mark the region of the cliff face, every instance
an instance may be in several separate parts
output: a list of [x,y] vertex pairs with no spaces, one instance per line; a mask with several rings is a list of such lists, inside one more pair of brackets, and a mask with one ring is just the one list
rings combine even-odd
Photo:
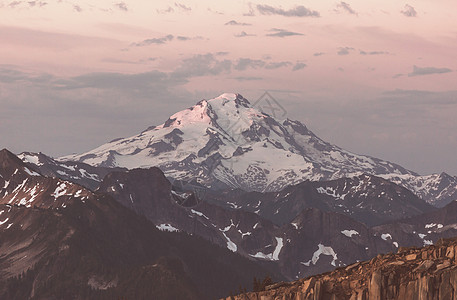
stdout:
[[356,263],[343,268],[339,268],[332,272],[327,273],[288,283],[277,283],[266,287],[266,291],[235,296],[225,299],[246,300],[299,300],[337,300],[348,299],[352,300],[415,299],[425,300],[446,299],[457,299],[457,266],[456,262],[457,248],[457,239],[440,240],[436,245],[420,248],[400,248],[397,254],[380,255],[369,261]]

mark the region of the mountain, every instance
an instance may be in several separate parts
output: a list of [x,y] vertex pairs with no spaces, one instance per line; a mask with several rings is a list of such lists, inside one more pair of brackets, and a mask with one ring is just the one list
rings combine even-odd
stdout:
[[[182,191],[171,185],[162,172],[156,168],[112,172],[106,176],[97,191],[111,196],[123,205],[144,216],[162,230],[186,232],[203,238],[248,258],[255,259],[266,267],[273,268],[285,277],[291,279],[331,270],[338,266],[343,266],[354,262],[371,258],[380,253],[396,250],[397,246],[377,235],[366,225],[340,213],[322,211],[312,207],[304,207],[286,223],[275,224],[258,214],[231,207],[223,207],[200,199],[194,193]],[[268,193],[269,197],[262,200],[269,202],[272,193]],[[208,194],[208,200],[212,194]]]
[[457,177],[449,175],[445,173],[435,174],[423,176],[416,176],[408,174],[402,175],[393,174],[381,175],[380,176],[388,180],[404,187],[410,190],[427,202],[437,207],[443,207],[453,201],[457,200]]
[[265,276],[267,271],[254,262],[195,236],[177,232],[173,233],[158,230],[154,224],[121,205],[106,194],[92,192],[79,185],[59,179],[43,176],[6,150],[0,150],[0,299],[152,299],[212,299],[226,295],[252,282],[252,278]]
[[17,156],[25,163],[38,171],[45,176],[49,177],[60,178],[60,179],[73,182],[83,186],[91,190],[95,190],[99,185],[103,178],[110,172],[117,170],[123,170],[120,168],[112,168],[96,167],[80,162],[60,162],[42,153],[23,152]]
[[415,174],[398,165],[366,156],[356,155],[321,140],[300,122],[290,120],[280,121],[257,109],[240,95],[224,94],[216,98],[200,101],[194,106],[173,115],[162,125],[150,127],[138,135],[128,138],[115,140],[83,154],[63,157],[58,161],[77,161],[96,166],[110,167],[141,168],[156,166],[163,170],[167,177],[184,180],[189,182],[197,178],[198,182],[210,187],[225,186],[252,191],[278,191],[289,185],[306,180],[322,180],[335,179],[363,172],[373,174]]
[[223,94],[217,98],[201,101],[189,108],[173,115],[164,123],[158,126],[151,126],[139,134],[128,138],[119,138],[88,152],[59,158],[60,162],[70,161],[83,162],[93,166],[135,168],[159,167],[169,178],[202,185],[214,189],[237,188],[249,191],[279,191],[287,187],[307,180],[316,181],[331,180],[347,177],[357,176],[363,173],[381,176],[416,192],[418,196],[432,204],[442,206],[457,198],[457,179],[453,177],[446,178],[440,175],[420,176],[396,164],[371,157],[352,153],[324,141],[318,137],[299,121],[277,119],[262,111],[259,104],[253,105],[239,94]]
[[433,207],[405,188],[376,176],[364,174],[350,178],[344,178],[328,181],[307,181],[287,187],[279,192],[270,192],[264,193],[235,190],[223,192],[215,192],[209,191],[203,196],[207,201],[230,208],[241,209],[255,213],[278,224],[290,223],[302,210],[312,207],[325,211],[331,211],[346,215],[369,226],[382,224],[432,211]]
[[292,282],[281,282],[263,287],[256,286],[265,290],[226,298],[228,300],[257,299],[293,299],[316,300],[337,299],[346,300],[359,299],[363,300],[374,299],[391,299],[395,300],[408,299],[457,299],[457,269],[456,265],[457,239],[440,240],[437,245],[429,246],[422,248],[402,248],[395,254],[391,253],[384,255],[380,255],[369,261],[359,262],[343,268],[339,268],[335,271]]
[[393,242],[398,240],[401,245],[416,246],[422,246],[434,244],[441,238],[448,238],[457,236],[457,202],[453,201],[444,207],[427,213],[386,224],[374,227],[373,228],[374,233],[379,236],[383,235]]

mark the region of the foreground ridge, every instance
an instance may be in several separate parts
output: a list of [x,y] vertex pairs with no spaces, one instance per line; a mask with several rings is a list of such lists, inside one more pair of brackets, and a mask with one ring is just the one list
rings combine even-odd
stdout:
[[267,286],[265,291],[248,293],[225,299],[246,300],[251,300],[301,299],[306,300],[311,299],[315,300],[348,299],[352,300],[385,299],[457,299],[457,268],[455,257],[457,249],[457,239],[451,239],[441,240],[435,245],[422,248],[400,248],[398,252],[378,256],[369,261],[356,263],[343,268],[339,268],[334,271],[288,283],[282,282]]

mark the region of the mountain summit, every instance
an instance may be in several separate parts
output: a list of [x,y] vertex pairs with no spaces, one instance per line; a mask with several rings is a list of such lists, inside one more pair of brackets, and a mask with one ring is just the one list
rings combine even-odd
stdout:
[[156,166],[162,169],[169,178],[191,181],[196,179],[199,184],[214,188],[221,187],[240,188],[250,191],[277,191],[289,185],[306,180],[328,180],[361,173],[380,174],[415,175],[398,165],[378,159],[351,153],[321,140],[302,123],[288,119],[281,121],[255,107],[241,95],[225,93],[211,100],[203,100],[189,108],[174,114],[164,124],[150,127],[136,136],[114,140],[86,153],[61,157],[60,161],[77,161],[96,166],[111,167],[142,168]]

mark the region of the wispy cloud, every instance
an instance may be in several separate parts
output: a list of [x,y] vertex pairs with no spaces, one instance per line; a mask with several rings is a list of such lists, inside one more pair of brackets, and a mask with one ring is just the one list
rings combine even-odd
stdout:
[[280,15],[288,17],[320,17],[320,16],[319,12],[312,10],[301,5],[287,10],[280,7],[274,7],[266,4],[262,5],[258,4],[256,8],[259,13],[263,15]]
[[35,1],[12,1],[6,5],[7,4],[0,3],[0,7],[8,7],[13,9],[16,8],[40,8],[44,7],[48,5],[48,2],[43,1],[39,1],[33,0]]
[[262,68],[265,66],[265,62],[261,60],[246,58],[240,58],[234,67],[234,69],[242,71],[247,69],[250,68],[255,69]]
[[347,3],[343,1],[341,1],[341,2],[337,4],[335,11],[338,12],[344,12],[355,15],[358,15],[356,11],[352,9],[352,7]]
[[273,32],[265,35],[267,36],[274,37],[279,37],[284,38],[282,37],[297,36],[302,36],[305,34],[290,31],[283,29],[275,28],[273,28],[269,31]]
[[249,23],[238,22],[234,20],[232,20],[224,24],[225,25],[240,26],[249,26],[253,25]]
[[173,40],[174,38],[174,36],[170,34],[159,38],[156,38],[146,39],[140,42],[131,44],[131,46],[140,47],[148,46],[153,44],[158,45],[165,44],[165,43]]
[[49,3],[42,1],[29,1],[27,2],[30,7],[43,7],[47,5]]
[[116,5],[114,6],[121,10],[126,12],[128,11],[128,7],[126,3],[124,2],[120,2],[113,4]]
[[350,47],[340,47],[338,51],[337,50],[337,54],[341,56],[350,54],[351,51],[355,50],[354,48]]
[[297,62],[292,69],[292,71],[297,71],[305,68],[306,67],[308,66],[305,63]]
[[203,37],[199,36],[195,37],[179,36],[175,36],[171,34],[162,37],[146,39],[140,42],[130,44],[132,45],[130,46],[138,47],[142,47],[152,45],[160,45],[173,41],[176,37],[176,40],[181,41],[187,41],[192,40],[203,39]]
[[73,5],[73,10],[77,12],[81,12],[84,10],[80,7],[82,6],[77,5]]
[[320,56],[321,56],[325,54],[324,52],[316,52],[318,53],[314,53],[313,56],[317,56],[315,57]]
[[187,12],[189,12],[193,9],[189,6],[187,6],[183,4],[179,3],[174,3],[174,6],[180,10]]
[[417,16],[417,12],[414,7],[408,4],[406,4],[404,8],[401,12],[404,15],[408,17],[415,17]]
[[265,65],[265,69],[275,69],[283,67],[291,66],[292,64],[292,63],[287,61],[284,61],[280,62],[271,62]]
[[367,51],[369,52],[361,50],[360,50],[359,54],[362,55],[387,55],[390,53],[386,51]]
[[9,6],[7,7],[14,8],[18,6],[24,2],[22,1],[13,1],[7,5]]
[[183,5],[185,4],[177,3],[175,2],[173,6],[168,6],[167,8],[163,9],[156,9],[157,13],[161,14],[165,14],[172,13],[176,11],[185,12],[191,12],[192,10],[193,9],[189,6]]
[[182,61],[181,66],[172,73],[172,77],[187,78],[191,77],[200,76],[226,74],[230,73],[232,66],[232,62],[227,59],[218,60],[213,53],[208,53],[206,54],[200,54],[187,58]]
[[415,65],[413,66],[413,70],[412,72],[408,74],[408,77],[420,76],[427,75],[436,74],[440,74],[452,72],[452,70],[448,68],[425,67],[418,67]]
[[241,82],[248,81],[257,81],[262,80],[264,79],[260,77],[248,76],[240,76],[236,77],[231,78],[233,79]]
[[233,35],[236,37],[242,37],[257,36],[254,34],[249,34],[244,31],[241,32],[241,33]]

